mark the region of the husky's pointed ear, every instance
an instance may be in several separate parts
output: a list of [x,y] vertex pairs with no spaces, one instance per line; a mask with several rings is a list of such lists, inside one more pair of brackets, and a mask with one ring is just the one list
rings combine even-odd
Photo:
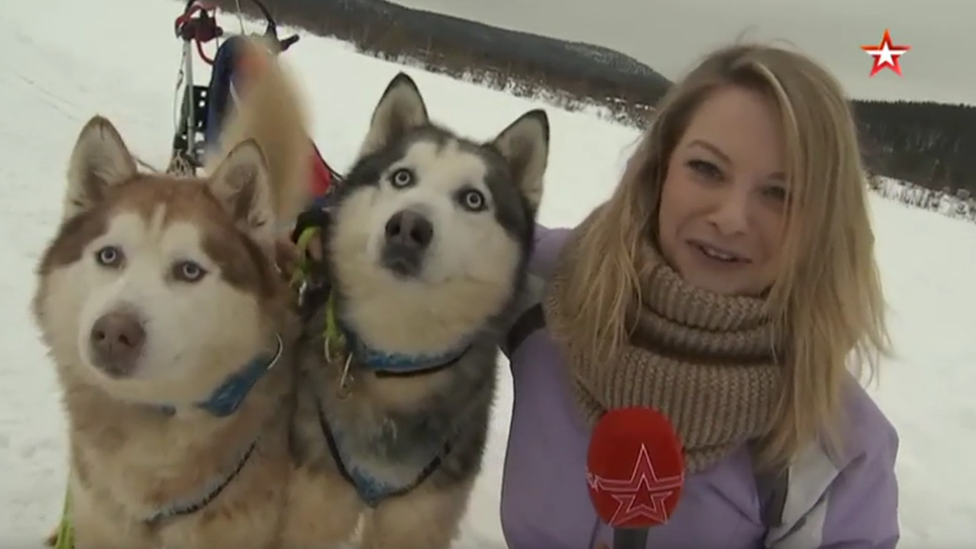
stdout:
[[87,122],[81,131],[71,155],[67,177],[68,183],[62,218],[66,219],[88,210],[103,199],[107,190],[112,186],[127,181],[137,173],[136,164],[119,133],[109,120],[100,116],[95,116]]
[[538,209],[543,193],[543,178],[547,167],[549,146],[549,126],[548,117],[543,109],[535,109],[524,114],[506,128],[493,140],[492,144],[506,160],[514,182],[522,194],[534,209]]
[[270,176],[266,160],[255,140],[248,139],[233,148],[216,168],[207,182],[208,188],[240,228],[269,251],[273,249],[275,229],[274,209],[270,189]]
[[405,135],[409,130],[429,124],[429,116],[423,99],[414,81],[406,73],[399,73],[391,81],[384,92],[372,116],[369,129],[360,151],[359,158],[374,153]]

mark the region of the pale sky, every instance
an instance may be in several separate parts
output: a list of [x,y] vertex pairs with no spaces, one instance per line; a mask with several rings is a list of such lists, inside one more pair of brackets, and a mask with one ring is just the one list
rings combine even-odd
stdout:
[[[734,41],[741,35],[754,39],[787,41],[826,65],[843,82],[850,96],[858,98],[927,100],[976,104],[976,0],[694,0],[395,0],[405,6],[449,14],[497,26],[607,46],[637,58],[673,80],[710,48]],[[872,59],[859,45],[880,43],[885,28],[889,29],[895,45],[909,45],[912,49],[901,57],[903,78],[886,70],[869,79]]]

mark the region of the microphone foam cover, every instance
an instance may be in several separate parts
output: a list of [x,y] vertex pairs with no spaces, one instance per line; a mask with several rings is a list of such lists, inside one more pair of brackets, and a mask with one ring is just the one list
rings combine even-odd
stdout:
[[655,410],[643,406],[609,410],[593,427],[587,459],[587,480],[590,498],[602,521],[615,528],[646,528],[667,522],[680,499],[684,481],[684,462],[682,449],[676,433],[666,417]]

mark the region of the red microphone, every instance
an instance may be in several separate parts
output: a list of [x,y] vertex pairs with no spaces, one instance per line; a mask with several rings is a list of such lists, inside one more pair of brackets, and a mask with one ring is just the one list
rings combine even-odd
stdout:
[[614,528],[614,549],[645,549],[649,527],[667,523],[680,498],[684,482],[684,463],[681,445],[673,428],[665,416],[651,408],[630,407],[611,410],[603,415],[592,430],[587,460],[587,480],[590,498],[601,520]]

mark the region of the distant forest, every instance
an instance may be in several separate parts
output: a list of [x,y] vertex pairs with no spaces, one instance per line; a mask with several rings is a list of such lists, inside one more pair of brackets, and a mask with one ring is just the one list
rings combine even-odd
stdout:
[[[445,15],[411,9],[383,0],[263,0],[280,23],[301,27],[317,35],[333,37],[355,44],[363,53],[390,60],[409,59],[431,71],[469,79],[529,97],[545,90],[551,101],[571,110],[592,102],[606,106],[616,121],[643,128],[651,111],[672,83],[649,67],[628,56],[606,48],[507,30]],[[890,102],[854,100],[853,105],[858,120],[867,164],[873,174],[907,181],[952,194],[976,196],[976,107],[928,102]],[[220,9],[237,10],[237,0],[216,0]],[[247,1],[241,1],[241,7],[260,18]]]

